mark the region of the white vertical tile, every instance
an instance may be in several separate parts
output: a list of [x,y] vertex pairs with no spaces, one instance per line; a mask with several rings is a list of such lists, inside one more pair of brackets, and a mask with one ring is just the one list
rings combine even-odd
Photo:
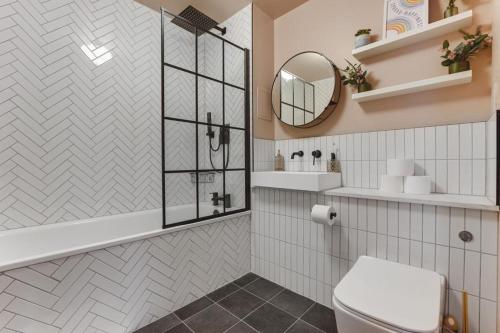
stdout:
[[479,296],[480,284],[480,253],[472,251],[465,251],[464,284],[464,290],[473,295]]
[[392,131],[386,131],[386,149],[387,159],[392,159],[396,158],[396,144],[395,131],[391,130]]
[[410,265],[416,267],[422,267],[422,242],[412,240],[410,243]]
[[462,290],[464,285],[463,280],[464,282],[464,250],[454,248],[450,248],[450,267],[449,280],[450,288],[457,290]]
[[480,299],[477,297],[469,295],[468,300],[468,332],[473,333],[479,333],[480,321],[480,316],[479,312],[480,308],[480,302],[479,304]]
[[446,246],[436,245],[436,258],[435,267],[436,271],[444,276],[448,279],[449,273],[449,256],[450,248]]
[[353,228],[357,229],[358,225],[357,226],[358,216],[358,199],[353,198],[349,198],[348,200],[349,204],[349,228]]
[[486,158],[491,159],[492,159],[496,158],[497,142],[497,135],[496,131],[497,123],[498,119],[496,119],[496,115],[494,121],[488,121],[486,125]]
[[447,126],[440,126],[436,127],[436,159],[447,159],[448,157],[448,144],[447,140],[448,136],[447,130]]
[[417,176],[425,176],[425,163],[426,161],[424,159],[414,160],[414,175]]
[[339,156],[338,158],[342,161],[346,161],[347,159],[347,136],[345,135],[340,135],[339,138]]
[[448,146],[448,159],[459,159],[460,157],[460,143],[459,126],[457,125],[449,125],[447,129],[448,138],[447,142]]
[[370,161],[377,161],[378,159],[378,133],[376,132],[370,132],[369,135],[369,157]]
[[458,248],[464,248],[464,242],[458,237],[459,233],[465,229],[465,210],[461,208],[450,208],[450,246]]
[[358,218],[358,229],[363,230],[367,230],[367,206],[366,199],[358,199],[358,214],[357,212]]
[[428,159],[435,159],[436,157],[436,131],[435,127],[426,127],[425,130],[425,158]]
[[393,236],[398,236],[398,204],[395,202],[388,202],[388,211],[387,215],[388,225],[388,235]]
[[472,195],[486,196],[486,160],[473,160],[472,171]]
[[425,129],[423,128],[416,128],[415,131],[415,136],[414,140],[415,146],[415,151],[414,158],[417,160],[421,160],[425,159]]
[[480,301],[480,314],[481,318],[480,323],[480,332],[494,333],[497,329],[497,303],[488,300],[482,299]]
[[376,257],[377,255],[377,236],[375,233],[369,232],[367,234],[367,255],[369,256]]
[[482,211],[481,214],[481,252],[490,254],[495,255],[497,254],[497,239],[498,217],[498,213],[489,211]]
[[358,242],[358,233],[357,229],[349,229],[349,244],[348,248],[349,254],[349,260],[354,261],[357,259],[358,255],[357,256]]
[[389,236],[388,238],[387,255],[387,259],[391,261],[396,262],[398,261],[398,238],[396,237]]
[[367,200],[367,230],[371,232],[376,232],[377,230],[377,201],[373,200]]
[[496,301],[497,295],[497,257],[487,254],[481,254],[481,272],[480,293],[481,298],[490,299],[488,300]]
[[358,249],[357,254],[358,256],[362,256],[367,254],[367,233],[366,231],[358,230]]
[[448,161],[446,160],[436,160],[436,179],[435,184],[436,182],[435,191],[438,193],[447,193],[448,191]]
[[483,121],[479,123],[473,123],[472,146],[472,159],[486,159],[486,125]]
[[448,193],[453,194],[459,194],[460,192],[460,180],[459,161],[457,160],[448,160],[448,178],[447,182],[448,186]]
[[450,210],[448,207],[444,207],[438,206],[436,209],[436,243],[440,245],[448,246],[450,243]]
[[422,205],[418,204],[411,204],[410,209],[411,214],[410,217],[410,239],[422,241],[423,233],[423,209]]
[[472,233],[473,237],[472,241],[465,243],[465,247],[467,250],[480,251],[481,247],[481,211],[477,210],[466,209],[465,214],[465,230],[466,230]]
[[377,242],[376,240],[377,246],[377,258],[382,259],[386,259],[387,257],[387,236],[385,235],[377,234]]
[[354,186],[358,188],[361,188],[362,186],[362,162],[360,161],[354,161]]
[[472,193],[472,160],[468,159],[469,160],[460,160],[459,172],[460,174],[460,194],[465,195],[471,195]]
[[423,243],[422,256],[422,268],[430,270],[434,270],[435,268],[435,244]]
[[388,226],[387,217],[388,214],[387,209],[387,202],[385,201],[378,201],[377,204],[377,218],[376,216],[377,221],[377,225],[376,229],[378,234],[386,235],[387,233]]
[[404,239],[409,239],[410,235],[410,205],[406,203],[400,203],[399,206],[399,226],[398,224],[399,230],[399,237],[406,238]]
[[370,134],[367,132],[365,132],[361,134],[361,160],[364,161],[369,161],[370,159]]
[[348,259],[349,243],[348,245],[349,237],[349,229],[347,228],[342,227],[341,229],[340,240],[340,258],[344,259]]
[[[349,187],[353,187],[355,186],[355,182],[354,165],[354,161],[348,160],[347,163],[347,186]],[[458,172],[458,167],[457,170]]]
[[399,238],[398,255],[398,262],[404,264],[410,264],[410,241],[407,239]]
[[405,137],[404,130],[396,130],[395,133],[395,152],[396,156],[395,157],[399,159],[404,159],[405,157]]
[[460,150],[460,159],[472,159],[472,126],[471,122],[466,124],[460,124],[459,127],[459,134],[460,140],[459,138]]
[[382,175],[386,175],[387,173],[387,162],[385,161],[378,161],[378,175],[377,184],[377,188],[380,188],[380,183],[381,183],[380,179]]
[[370,188],[370,161],[366,160],[361,162],[362,174],[362,188]]
[[348,134],[346,135],[347,139],[347,160],[350,161],[354,161],[355,157],[354,159],[354,134]]
[[423,208],[423,231],[422,233],[424,242],[432,243],[436,243],[436,207],[432,206],[424,205]]
[[362,159],[362,134],[360,133],[355,133],[354,135],[353,133],[354,147],[354,160],[357,161],[361,161]]
[[436,182],[436,160],[425,160],[425,175],[431,177],[431,192],[435,192]]
[[373,161],[372,159],[369,163],[369,176],[370,182],[369,187],[373,189],[377,189],[378,187],[378,161]]
[[387,153],[386,136],[386,132],[382,131],[381,132],[377,132],[377,156],[379,161],[386,161],[387,157]]
[[405,145],[404,151],[405,149],[405,158],[410,159],[414,159],[415,157],[415,133],[414,129],[405,129],[405,137],[404,141]]

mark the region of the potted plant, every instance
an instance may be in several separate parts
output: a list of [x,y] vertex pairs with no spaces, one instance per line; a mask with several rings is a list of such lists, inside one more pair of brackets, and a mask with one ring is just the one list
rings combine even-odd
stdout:
[[487,34],[481,33],[479,26],[474,35],[470,34],[462,30],[460,30],[465,40],[459,44],[452,50],[450,50],[450,44],[448,40],[443,41],[443,48],[444,54],[440,57],[444,59],[441,64],[449,68],[449,74],[452,74],[464,71],[470,70],[470,59],[482,49],[487,48],[492,39],[492,37]]
[[447,7],[444,13],[444,18],[447,18],[458,14],[458,7],[455,6],[455,1],[457,0],[449,0],[448,6]]
[[355,39],[354,44],[356,49],[357,48],[368,44],[371,42],[371,38],[370,33],[371,33],[371,29],[361,29],[357,31],[355,35]]
[[348,64],[344,70],[340,70],[346,75],[341,75],[341,80],[343,81],[343,85],[349,85],[358,89],[358,93],[367,91],[372,90],[371,84],[367,81],[366,77],[368,72],[362,68],[362,64],[353,64],[346,59],[346,61]]

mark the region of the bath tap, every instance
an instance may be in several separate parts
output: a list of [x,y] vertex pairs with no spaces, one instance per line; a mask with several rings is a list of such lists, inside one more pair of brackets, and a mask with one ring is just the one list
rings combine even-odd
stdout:
[[291,159],[294,159],[295,155],[300,156],[298,157],[302,157],[304,156],[304,152],[301,150],[297,152],[295,152],[291,155]]
[[320,150],[316,150],[312,152],[313,160],[313,165],[315,165],[315,160],[318,159],[322,156],[322,154]]
[[216,206],[220,205],[219,204],[219,201],[222,201],[224,204],[224,208],[231,208],[231,201],[230,194],[227,194],[222,197],[219,197],[218,192],[214,192],[209,194],[213,195],[212,196],[211,200],[213,205]]

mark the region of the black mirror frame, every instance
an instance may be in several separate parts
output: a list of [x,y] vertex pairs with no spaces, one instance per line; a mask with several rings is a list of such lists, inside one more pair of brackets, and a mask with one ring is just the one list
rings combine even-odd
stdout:
[[[313,51],[305,51],[296,54],[289,58],[280,68],[276,74],[273,83],[271,94],[271,103],[273,110],[274,114],[278,120],[282,123],[292,127],[299,128],[310,128],[318,125],[325,120],[334,112],[338,105],[340,101],[341,94],[342,88],[340,71],[339,71],[337,66],[327,57],[323,54],[319,52]],[[306,124],[302,125],[292,125],[282,121],[275,109],[273,101],[273,94],[276,83],[279,75],[286,65],[289,62],[296,57],[306,53],[312,53],[317,54],[321,56],[328,61],[331,65],[335,75],[335,84],[329,104],[325,107],[321,114],[312,121]]]

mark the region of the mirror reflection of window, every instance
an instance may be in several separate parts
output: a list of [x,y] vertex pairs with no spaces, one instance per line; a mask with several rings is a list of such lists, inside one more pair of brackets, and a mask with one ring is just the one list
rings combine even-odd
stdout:
[[281,121],[289,125],[300,127],[308,127],[313,126],[327,117],[327,113],[320,117],[324,112],[331,113],[334,107],[327,111],[328,106],[337,105],[340,95],[340,79],[336,68],[333,63],[321,54],[314,52],[304,52],[293,57],[285,63],[278,73],[273,86],[272,101],[273,108],[276,115]]

